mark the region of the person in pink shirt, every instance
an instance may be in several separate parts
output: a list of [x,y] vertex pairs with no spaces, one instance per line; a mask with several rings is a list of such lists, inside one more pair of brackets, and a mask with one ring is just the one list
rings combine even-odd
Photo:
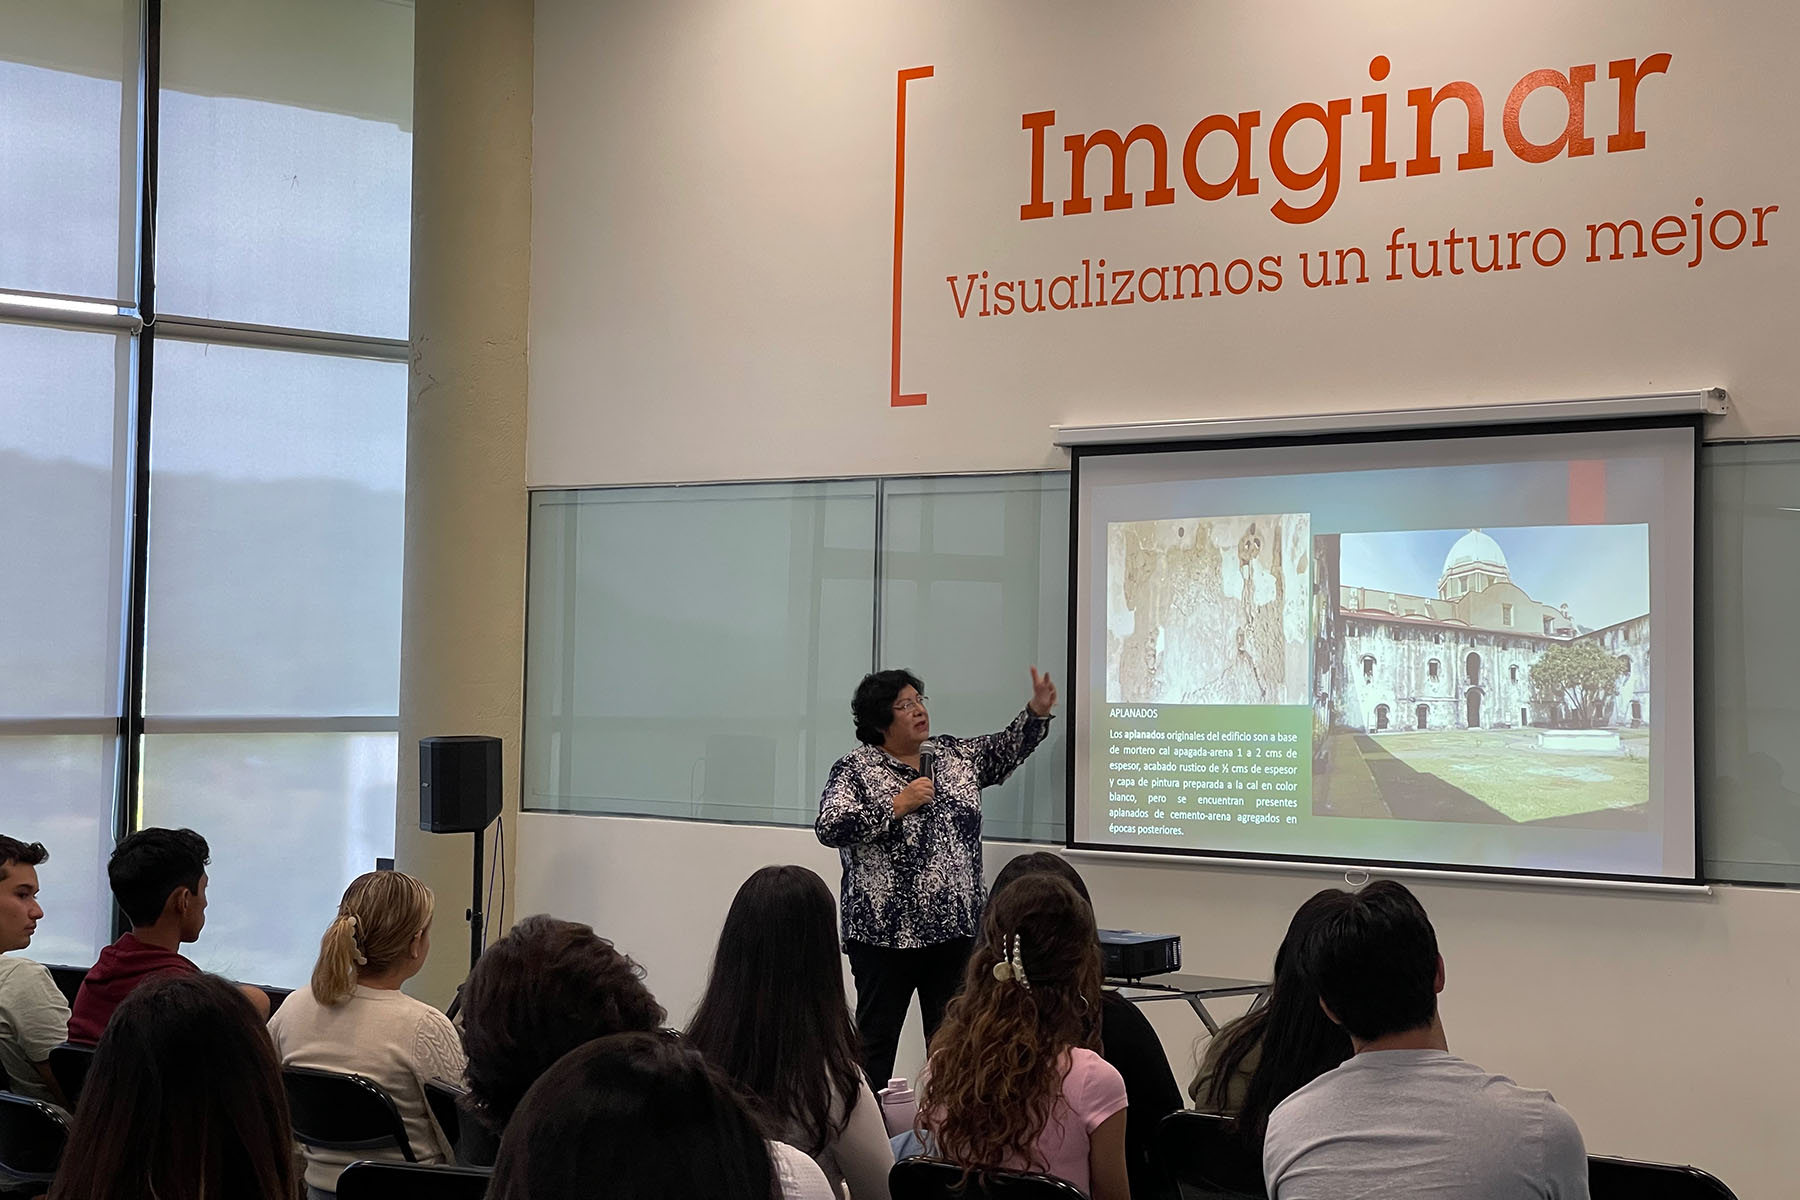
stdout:
[[1093,910],[1066,880],[1044,873],[1017,880],[990,903],[959,994],[931,1044],[921,1098],[921,1124],[938,1155],[966,1168],[994,1167],[1051,1174],[1070,1181],[1095,1200],[1129,1200],[1126,1147],[1127,1098],[1123,1078],[1098,1052],[1102,970]]

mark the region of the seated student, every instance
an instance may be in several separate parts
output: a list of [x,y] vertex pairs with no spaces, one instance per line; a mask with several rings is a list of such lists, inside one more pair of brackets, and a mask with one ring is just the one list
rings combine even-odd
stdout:
[[[103,950],[78,989],[69,1027],[69,1040],[92,1044],[99,1040],[114,1010],[143,980],[167,972],[198,973],[200,968],[177,952],[180,944],[196,941],[205,924],[208,845],[200,835],[189,829],[149,828],[127,836],[115,847],[108,864],[109,883],[114,896],[133,929]],[[261,989],[241,984],[240,989],[266,1021],[270,1010],[269,998]]]
[[801,866],[770,866],[757,871],[741,886],[725,918],[707,988],[686,1033],[687,1041],[756,1102],[778,1136],[811,1154],[835,1191],[848,1183],[851,1200],[886,1200],[893,1153],[877,1103],[859,1064],[856,1036],[845,997],[833,895],[819,875]]
[[1345,1061],[1351,1054],[1350,1037],[1321,1010],[1316,991],[1301,971],[1299,948],[1320,917],[1332,909],[1334,888],[1316,894],[1297,910],[1276,953],[1271,987],[1266,1004],[1227,1024],[1211,1039],[1190,1092],[1198,1110],[1231,1116],[1258,1160],[1269,1113],[1292,1092]]
[[[1162,1118],[1182,1107],[1181,1094],[1159,1038],[1141,1010],[1114,990],[1104,989],[1100,1009],[1100,1054],[1123,1077],[1130,1114],[1126,1136],[1127,1165],[1133,1200],[1156,1200],[1177,1195],[1175,1185],[1153,1161],[1151,1151],[1155,1131]],[[990,892],[990,901],[1018,879],[1037,873],[1051,873],[1068,881],[1084,900],[1092,901],[1084,881],[1074,867],[1059,855],[1041,851],[1015,856],[997,873]]]
[[45,966],[10,953],[27,948],[44,913],[37,900],[39,886],[36,868],[49,858],[45,846],[0,835],[0,956],[0,1009],[0,1062],[10,1089],[22,1095],[70,1107],[48,1066],[49,1050],[67,1040],[69,1007]]
[[505,1131],[488,1200],[583,1200],[603,1194],[609,1200],[837,1200],[817,1165],[793,1146],[765,1141],[765,1132],[727,1080],[698,1053],[667,1033],[625,1033],[594,1040],[562,1057],[530,1087]]
[[1348,1032],[1354,1057],[1291,1094],[1269,1117],[1263,1157],[1265,1179],[1271,1200],[1438,1200],[1585,1200],[1588,1196],[1586,1149],[1573,1119],[1547,1092],[1525,1089],[1450,1054],[1436,1001],[1446,978],[1434,931],[1416,897],[1400,883],[1382,880],[1353,893],[1334,889],[1321,894],[1327,907],[1299,947],[1303,972],[1316,987],[1326,1014]]
[[993,1167],[1050,1173],[1069,1181],[1096,1200],[1126,1200],[1130,1195],[1125,1151],[1127,1098],[1121,1074],[1098,1054],[1101,1002],[1101,955],[1092,909],[1066,881],[1047,874],[1033,874],[1011,883],[988,904],[960,992],[931,1044],[920,1100],[920,1122],[937,1155],[967,1168]]
[[[388,1092],[405,1122],[408,1139],[418,1162],[447,1162],[455,1153],[432,1117],[424,1089],[426,1081],[436,1080],[460,1087],[465,1060],[458,1033],[444,1013],[399,991],[425,965],[435,901],[429,888],[409,875],[390,870],[366,873],[349,884],[332,923],[323,936],[310,987],[291,994],[268,1024],[281,1064],[365,1075]],[[402,1159],[400,1150],[337,1152],[306,1148],[306,1181],[313,1200],[333,1195],[341,1168],[360,1158]]]
[[591,1040],[614,1033],[658,1030],[666,1015],[642,982],[643,969],[586,925],[539,915],[526,918],[482,954],[462,990],[463,1044],[468,1059],[466,1073],[476,1122],[463,1122],[462,1158],[479,1166],[492,1164],[494,1146],[479,1144],[482,1127],[498,1138],[527,1089],[563,1054]]
[[273,1050],[261,1017],[240,989],[213,975],[169,973],[147,981],[120,1004],[97,1049],[49,1200],[293,1200],[299,1190],[288,1108]]

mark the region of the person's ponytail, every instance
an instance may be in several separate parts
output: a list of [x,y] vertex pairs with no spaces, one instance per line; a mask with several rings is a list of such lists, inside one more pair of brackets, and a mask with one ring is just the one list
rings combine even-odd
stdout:
[[321,939],[320,951],[311,979],[311,990],[316,1000],[327,1008],[342,1003],[354,994],[357,982],[357,967],[365,960],[357,946],[358,918],[353,914],[340,911]]
[[435,906],[430,889],[417,879],[394,870],[368,872],[352,881],[345,890],[335,918],[321,939],[320,952],[311,980],[312,993],[321,1005],[332,1006],[350,1000],[363,976],[389,976],[398,969],[404,978],[421,965],[424,944],[420,939],[429,931]]

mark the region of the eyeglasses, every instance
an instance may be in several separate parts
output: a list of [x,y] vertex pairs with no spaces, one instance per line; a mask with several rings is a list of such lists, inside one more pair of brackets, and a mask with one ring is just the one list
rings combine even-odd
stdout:
[[903,699],[894,704],[893,711],[899,714],[903,714],[924,710],[927,697],[921,694],[914,698]]

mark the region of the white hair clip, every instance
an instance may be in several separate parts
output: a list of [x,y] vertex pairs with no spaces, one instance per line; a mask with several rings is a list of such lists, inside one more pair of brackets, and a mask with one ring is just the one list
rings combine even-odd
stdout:
[[367,965],[367,960],[357,944],[359,920],[355,913],[346,914],[348,925],[351,931],[354,952],[353,957],[355,965],[360,966]]
[[1005,942],[1005,957],[994,965],[992,973],[996,980],[1004,981],[1015,980],[1028,991],[1031,986],[1026,974],[1020,941],[1016,935],[1008,935]]

